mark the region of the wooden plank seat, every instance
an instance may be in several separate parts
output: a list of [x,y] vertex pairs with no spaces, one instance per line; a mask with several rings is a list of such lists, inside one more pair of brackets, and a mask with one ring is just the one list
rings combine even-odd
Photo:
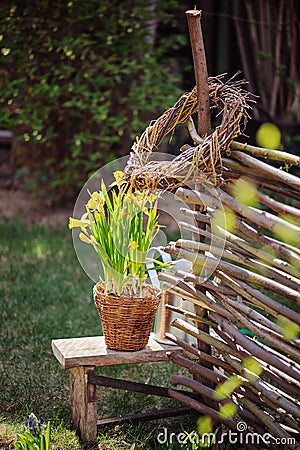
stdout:
[[116,351],[107,349],[103,336],[57,339],[52,341],[52,350],[63,369],[70,369],[70,375],[71,422],[83,442],[97,442],[97,425],[118,423],[125,420],[149,420],[183,414],[191,410],[186,407],[170,408],[160,411],[149,412],[125,417],[110,418],[97,420],[96,386],[109,387],[129,391],[168,397],[168,388],[112,378],[96,375],[96,366],[111,366],[121,364],[132,364],[164,361],[168,361],[168,351],[181,351],[181,348],[173,345],[163,344],[156,341],[151,333],[148,344],[143,350],[132,352]]

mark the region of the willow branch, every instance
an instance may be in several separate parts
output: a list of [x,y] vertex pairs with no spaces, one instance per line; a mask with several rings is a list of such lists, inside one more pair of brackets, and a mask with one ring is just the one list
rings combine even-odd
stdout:
[[234,369],[242,376],[247,379],[249,384],[254,387],[256,391],[260,393],[265,399],[269,400],[269,405],[271,405],[272,409],[277,410],[281,407],[286,411],[293,415],[293,417],[297,417],[300,418],[300,411],[299,404],[297,404],[296,400],[293,402],[287,399],[284,395],[285,393],[281,391],[276,392],[274,387],[270,390],[270,386],[266,386],[266,384],[257,377],[248,375],[246,370],[242,366],[240,363],[235,360],[232,360],[229,355],[225,355],[224,357],[227,362],[231,364]]
[[168,304],[166,304],[166,308],[169,310],[181,315],[196,322],[200,322],[205,323],[211,327],[212,328],[217,328],[217,325],[213,322],[208,319],[208,318],[200,316],[196,314],[189,311],[187,311],[180,307]]
[[213,257],[194,253],[183,249],[178,249],[175,245],[170,243],[165,247],[164,251],[175,256],[179,256],[193,262],[194,271],[196,274],[200,274],[205,264],[207,270],[220,270],[239,279],[249,282],[274,292],[285,297],[287,297],[294,301],[300,301],[300,293],[297,291],[257,273],[251,272],[246,269],[239,267],[227,262],[217,259]]
[[[276,259],[272,260],[272,255],[255,248],[252,248],[245,243],[245,245],[241,244],[244,248],[248,248],[252,250],[252,253],[261,258],[267,259],[270,265],[268,265],[260,261],[246,257],[235,250],[233,252],[223,248],[216,247],[211,244],[205,244],[189,240],[179,239],[175,244],[175,246],[181,248],[189,250],[196,250],[199,252],[209,252],[213,254],[215,258],[221,258],[245,266],[255,271],[258,269],[266,276],[291,289],[298,290],[300,285],[300,281],[290,275],[280,271],[278,271],[272,266],[287,267],[288,263]],[[231,242],[238,242],[242,241],[241,239],[223,229],[218,227]],[[289,270],[292,272],[293,267]],[[273,260],[274,264],[271,264]]]
[[283,243],[260,233],[255,229],[248,224],[244,222],[239,218],[236,218],[236,227],[242,234],[261,245],[270,248],[274,253],[279,255],[283,258],[287,259],[291,263],[296,265],[300,265],[300,258],[294,250],[290,249]]
[[[219,323],[221,329],[234,339],[234,341],[250,352],[253,356],[258,358],[264,361],[280,370],[284,373],[286,373],[296,380],[300,381],[300,373],[296,367],[295,369],[296,363],[289,359],[289,364],[287,363],[281,358],[271,353],[263,348],[255,341],[242,334],[235,326],[226,319],[222,317],[217,317],[214,312],[210,314],[211,319],[216,320],[217,323]],[[179,318],[174,320],[180,320]]]
[[[202,395],[207,398],[215,400],[215,391],[199,382],[188,377],[183,375],[172,375],[170,380],[172,385],[176,387],[176,386],[181,385],[187,387],[196,392]],[[226,397],[226,398],[219,401],[220,404],[230,403],[233,404],[233,403],[229,397]]]
[[[276,216],[265,211],[261,211],[243,204],[239,202],[231,196],[223,191],[219,188],[215,188],[221,202],[236,213],[248,219],[257,225],[263,227],[272,232],[276,232],[276,226],[277,228],[279,223],[281,226],[286,228],[288,234],[290,230],[300,233],[300,228]],[[201,201],[200,199],[197,201]]]
[[239,151],[233,151],[231,156],[243,163],[254,170],[259,171],[260,175],[265,175],[273,179],[281,182],[288,185],[288,186],[292,187],[298,191],[300,191],[300,181],[298,177],[287,172],[278,169],[274,167],[256,159],[251,156],[246,154]]
[[231,366],[229,365],[223,360],[219,357],[218,358],[214,356],[205,353],[195,347],[191,345],[174,335],[170,333],[166,333],[166,337],[177,345],[181,347],[195,357],[201,360],[208,362],[212,364],[216,367],[218,367],[226,371],[231,371]]
[[[191,287],[194,292],[192,297],[189,295],[188,299],[193,303],[202,307],[206,309],[212,310],[216,312],[221,315],[224,315],[229,317],[229,313],[221,306],[214,301],[208,298],[204,293],[200,291],[194,286],[188,285],[180,280],[165,273],[161,273],[158,277],[160,281],[162,281],[170,285],[169,291],[175,290],[179,293],[182,292],[186,297],[187,295],[185,289],[187,288],[189,293]],[[181,289],[179,286],[175,286],[176,281],[180,283]]]
[[239,251],[241,253],[247,256],[251,256],[251,253],[248,252],[242,249],[236,245],[230,242],[225,240],[225,239],[215,235],[206,230],[199,229],[197,226],[190,224],[186,222],[180,221],[179,224],[180,228],[188,230],[192,232],[200,235],[203,236],[209,240],[215,244],[213,245],[219,246],[219,247],[224,249],[225,245],[231,250]]
[[[190,378],[182,375],[173,375],[171,378],[171,384],[175,386],[175,387],[179,385],[187,387],[192,390],[211,400],[215,400],[215,392],[213,389],[209,388],[201,383]],[[252,426],[255,426],[255,429],[259,428],[263,430],[256,418],[253,414],[248,411],[246,412],[244,408],[242,408],[234,403],[230,397],[226,397],[226,398],[219,401],[220,405],[228,404],[229,403],[233,405],[237,408],[237,414],[242,418],[249,421]]]
[[[214,292],[218,292],[231,297],[235,297],[238,295],[237,294],[234,290],[227,286],[218,283],[214,280],[208,280],[210,279],[203,281],[202,281],[202,285],[207,289]],[[195,274],[183,272],[184,271],[177,271],[176,274],[177,275],[181,278],[188,282],[192,282],[198,284],[200,284],[201,282],[200,278],[195,275]]]
[[[228,168],[234,164],[232,164],[227,162],[225,158],[223,158],[223,171],[222,176],[227,182],[233,179],[239,179],[242,175],[244,179],[254,183],[257,187],[263,188],[295,200],[298,202],[300,201],[300,193],[294,190],[287,188],[284,184],[274,181],[274,183],[268,182],[266,178],[260,178],[257,173],[252,170],[247,171],[239,169],[239,170]],[[246,166],[240,166],[241,168]]]
[[[244,303],[241,296],[238,296],[236,300],[233,300],[227,296],[221,295],[224,300],[228,304],[245,315],[244,317],[250,316],[254,319],[259,323],[265,326],[269,329],[277,333],[282,333],[282,328],[277,325],[273,321],[269,320],[266,316],[261,314],[249,306]],[[222,294],[214,290],[213,295]]]
[[251,260],[243,255],[240,255],[236,253],[233,253],[225,248],[216,247],[212,244],[208,244],[197,242],[190,240],[180,239],[175,242],[175,246],[181,248],[191,250],[196,250],[199,252],[208,252],[212,253],[215,257],[224,258],[239,264],[243,264],[252,268],[256,268],[256,261]]
[[209,415],[212,419],[218,423],[224,423],[228,427],[236,431],[236,423],[234,420],[226,418],[218,413],[217,411],[201,403],[194,399],[176,391],[169,389],[168,392],[169,396],[189,406],[202,414]]
[[[290,439],[285,442],[293,442],[290,435],[285,432],[281,426],[277,423],[276,419],[256,405],[255,403],[248,400],[245,397],[242,401],[246,408],[254,414],[269,431],[271,431],[272,435],[287,439],[288,438]],[[299,450],[299,446],[291,444],[287,447],[293,450]]]
[[[197,363],[191,361],[178,353],[172,352],[169,356],[172,362],[181,366],[189,370],[189,372],[193,374],[198,373],[203,369],[203,377],[207,379],[212,381],[215,385],[226,382],[229,377],[224,375],[219,372],[214,371],[201,366]],[[257,403],[257,394],[252,391],[247,385],[242,385],[236,389],[235,393],[252,401]],[[235,373],[233,368],[231,367],[229,374]],[[244,379],[245,383],[248,380]]]
[[[277,374],[277,375],[286,379],[291,383],[299,388],[300,388],[300,382],[298,378],[299,378],[300,372],[300,368],[299,364],[281,352],[279,352],[275,349],[272,347],[266,345],[260,341],[257,341],[257,345],[270,354],[271,356],[275,356],[277,358],[281,359],[283,363],[290,367],[294,368],[297,372],[297,378],[286,371],[282,371],[275,366],[274,365],[269,367],[273,372]],[[285,377],[288,376],[289,378]]]
[[245,298],[251,303],[255,305],[264,309],[273,316],[278,318],[282,316],[286,317],[292,321],[300,324],[300,314],[283,305],[280,304],[262,292],[252,287],[245,283],[240,279],[238,280],[231,276],[226,274],[222,271],[218,271],[218,277],[240,295]]
[[200,330],[183,320],[177,318],[172,321],[171,325],[187,333],[196,338],[200,339],[206,343],[218,349],[223,355],[228,353],[238,358],[241,356],[238,350],[235,350],[228,345],[221,341]]
[[274,211],[275,211],[280,214],[284,214],[295,218],[299,221],[300,217],[300,210],[292,206],[281,203],[257,190],[257,196],[260,202]]
[[229,378],[219,372],[216,372],[212,370],[205,367],[201,366],[196,362],[191,361],[183,356],[175,352],[170,352],[168,355],[170,360],[176,364],[189,370],[190,373],[203,373],[203,376],[210,380],[216,385],[220,383],[224,382]]
[[244,152],[248,153],[252,156],[275,161],[282,161],[283,163],[295,166],[300,166],[300,157],[287,152],[269,149],[258,147],[252,146],[246,143],[241,143],[236,141],[232,141],[231,148],[235,150],[240,150]]
[[[298,281],[299,270],[292,266],[286,261],[275,257],[274,255],[253,246],[253,241],[251,244],[241,238],[221,227],[217,226],[218,231],[228,240],[232,243],[258,258],[260,260],[265,261],[271,265],[286,272],[291,275],[296,277],[294,283]],[[243,221],[239,220],[239,224],[241,225]],[[239,226],[237,224],[237,229]]]
[[286,353],[289,357],[293,357],[299,360],[300,356],[299,350],[288,343],[281,340],[280,337],[275,335],[268,329],[265,331],[261,329],[255,324],[250,320],[238,311],[225,297],[220,294],[215,294],[222,304],[232,315],[235,320],[242,325],[251,331],[256,335],[276,348]]
[[193,210],[186,208],[180,208],[180,210],[184,216],[192,218],[195,220],[205,223],[209,224],[211,220],[210,218],[207,214],[199,213],[201,212]]
[[276,232],[276,228],[279,224],[287,229],[287,233],[290,230],[297,232],[300,232],[300,228],[276,216],[264,211],[262,213],[261,211],[238,202],[235,198],[226,193],[216,186],[215,190],[215,194],[213,195],[206,190],[200,192],[188,190],[180,187],[176,192],[176,197],[183,200],[188,203],[203,205],[216,210],[218,209],[222,210],[224,204],[231,210],[240,215],[250,220],[256,224],[265,228],[273,232]]

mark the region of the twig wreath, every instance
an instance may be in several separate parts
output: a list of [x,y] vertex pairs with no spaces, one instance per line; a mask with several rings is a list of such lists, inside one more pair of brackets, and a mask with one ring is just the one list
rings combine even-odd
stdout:
[[[249,116],[250,104],[253,100],[250,93],[241,87],[245,84],[245,80],[235,80],[234,77],[227,81],[223,81],[225,74],[208,78],[210,105],[210,110],[217,109],[222,116],[221,124],[210,134],[201,139],[197,134],[191,116],[197,111],[197,91],[195,86],[191,92],[182,95],[173,107],[164,112],[157,120],[152,121],[140,137],[133,145],[125,171],[125,176],[131,185],[140,190],[145,188],[154,189],[173,189],[183,185],[188,181],[197,183],[204,179],[212,177],[216,185],[221,172],[217,173],[216,168],[222,168],[222,155],[230,150],[231,141],[243,133]],[[185,145],[180,149],[181,153],[171,161],[151,161],[153,150],[157,149],[165,136],[173,130],[177,124],[187,123],[188,129],[195,146]]]

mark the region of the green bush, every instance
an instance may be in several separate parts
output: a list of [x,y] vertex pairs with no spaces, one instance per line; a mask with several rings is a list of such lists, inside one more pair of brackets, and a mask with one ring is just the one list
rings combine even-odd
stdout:
[[[170,70],[170,56],[175,45],[183,45],[184,37],[174,35],[176,17],[173,13],[179,1],[160,0],[153,9],[148,2],[97,0],[78,1],[18,0],[6,1],[0,4],[1,42],[0,47],[1,77],[0,88],[2,128],[11,130],[20,143],[14,155],[16,165],[30,167],[32,172],[30,187],[40,194],[46,193],[51,201],[73,196],[88,175],[113,158],[129,153],[133,141],[143,130],[148,122],[173,104],[178,95],[177,80]],[[167,25],[169,32],[162,40],[159,29]]]

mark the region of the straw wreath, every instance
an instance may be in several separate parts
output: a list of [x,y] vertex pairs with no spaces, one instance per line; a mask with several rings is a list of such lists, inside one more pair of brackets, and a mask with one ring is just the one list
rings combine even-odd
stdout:
[[152,151],[157,149],[163,138],[175,128],[177,124],[192,122],[191,116],[197,111],[197,91],[195,86],[191,92],[182,95],[173,107],[164,112],[157,120],[152,121],[140,137],[133,145],[129,160],[125,169],[125,175],[130,184],[138,189],[151,188],[173,189],[185,184],[187,180],[197,182],[204,178],[214,177],[215,185],[218,177],[216,169],[221,167],[221,156],[229,150],[232,140],[242,133],[249,117],[250,103],[253,102],[248,92],[242,88],[245,80],[236,80],[232,78],[224,83],[224,74],[208,78],[210,101],[210,108],[218,110],[222,117],[221,123],[211,134],[207,136],[195,147],[187,145],[181,149],[181,153],[171,161],[151,161]]

